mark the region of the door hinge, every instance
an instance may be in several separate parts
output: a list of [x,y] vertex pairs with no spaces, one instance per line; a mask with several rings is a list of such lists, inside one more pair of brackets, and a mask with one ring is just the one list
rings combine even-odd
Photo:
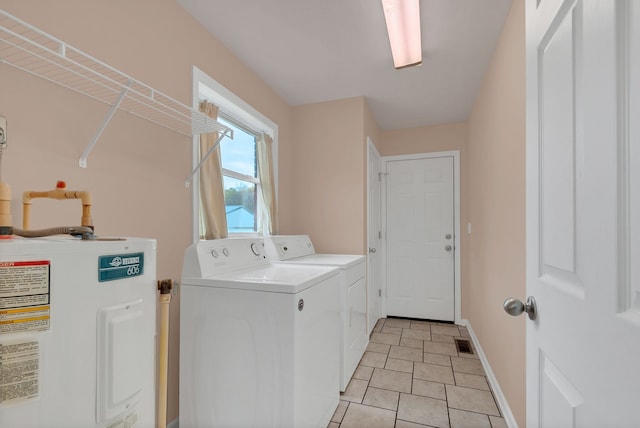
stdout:
[[378,172],[378,181],[381,182],[383,176],[387,176],[389,174],[385,172]]
[[380,231],[378,231],[378,239],[381,239],[382,237],[382,232]]
[[382,297],[381,289],[379,289],[378,292],[378,296],[381,297]]

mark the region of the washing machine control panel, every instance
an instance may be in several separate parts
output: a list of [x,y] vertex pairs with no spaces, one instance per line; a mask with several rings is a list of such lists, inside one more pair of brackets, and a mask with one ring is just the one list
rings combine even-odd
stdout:
[[264,243],[262,238],[230,238],[205,241],[200,241],[188,248],[185,254],[184,270],[183,274],[192,277],[206,277],[212,275],[230,272],[240,269],[257,266],[268,263],[264,249]]
[[210,255],[215,259],[218,259],[222,257],[229,257],[230,253],[229,249],[226,247],[222,247],[221,249],[217,249],[215,248],[210,251]]

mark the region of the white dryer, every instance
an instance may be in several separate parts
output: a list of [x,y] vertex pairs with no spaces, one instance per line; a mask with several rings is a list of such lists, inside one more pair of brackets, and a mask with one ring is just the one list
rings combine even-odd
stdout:
[[340,269],[341,284],[340,289],[341,323],[340,376],[340,390],[344,391],[368,345],[368,338],[366,314],[366,260],[364,256],[358,255],[328,254],[316,254],[310,238],[306,235],[299,235],[291,236],[280,235],[265,238],[265,250],[270,261],[296,265],[335,266]]
[[180,343],[180,426],[197,428],[226,427],[327,427],[339,402],[339,277],[337,269],[325,266],[290,266],[269,264],[264,254],[264,240],[251,238],[233,238],[199,242],[186,249],[181,288]]

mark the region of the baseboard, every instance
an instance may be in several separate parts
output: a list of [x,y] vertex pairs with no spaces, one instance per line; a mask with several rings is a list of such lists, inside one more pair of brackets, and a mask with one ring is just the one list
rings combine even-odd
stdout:
[[176,418],[167,424],[167,428],[179,428],[179,418]]
[[467,319],[461,319],[459,323],[467,328],[472,340],[481,362],[484,368],[498,405],[508,427],[511,428],[518,428],[518,425],[507,401],[494,374],[475,333],[470,323]]

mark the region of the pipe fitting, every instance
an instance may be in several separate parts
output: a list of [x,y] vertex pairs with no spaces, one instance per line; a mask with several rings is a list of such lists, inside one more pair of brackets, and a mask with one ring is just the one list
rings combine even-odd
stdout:
[[172,289],[173,289],[173,279],[166,279],[162,280],[158,280],[157,282],[158,286],[157,286],[159,291],[161,295],[168,294],[170,294]]
[[82,207],[81,226],[89,227],[93,229],[93,224],[91,216],[92,194],[88,191],[76,191],[66,190],[66,183],[63,181],[57,181],[55,189],[48,191],[27,191],[23,192],[23,229],[29,229],[30,225],[30,215],[32,200],[38,198],[45,198],[61,200],[68,199],[80,199],[82,203]]

